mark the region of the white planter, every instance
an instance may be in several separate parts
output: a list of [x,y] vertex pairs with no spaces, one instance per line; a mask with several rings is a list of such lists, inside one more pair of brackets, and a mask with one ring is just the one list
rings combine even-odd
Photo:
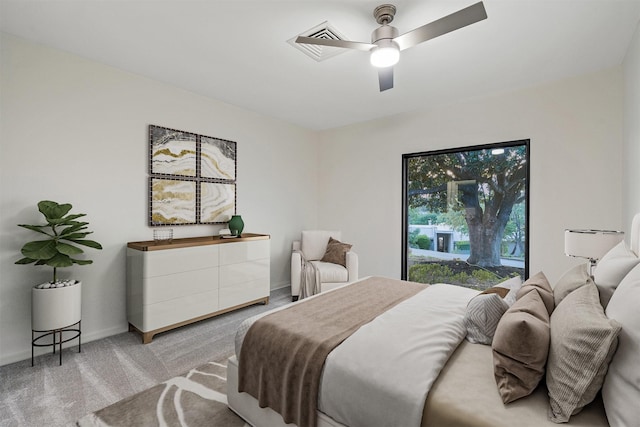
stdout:
[[32,329],[35,331],[46,331],[64,328],[74,324],[81,320],[81,282],[77,282],[75,285],[58,288],[40,289],[32,288]]

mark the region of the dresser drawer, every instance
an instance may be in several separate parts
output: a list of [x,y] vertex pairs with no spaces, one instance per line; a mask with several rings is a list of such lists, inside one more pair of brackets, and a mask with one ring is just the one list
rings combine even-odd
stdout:
[[211,245],[209,246],[202,246],[143,252],[144,261],[143,277],[154,277],[183,272],[208,268],[213,267],[217,267],[219,263],[219,250],[218,245]]
[[154,330],[209,314],[218,310],[219,303],[218,298],[218,290],[182,297],[153,304],[145,304],[142,308],[142,326],[135,325],[144,332]]
[[270,258],[270,240],[260,240],[262,241],[240,242],[236,242],[223,245],[220,249],[220,265],[224,265],[242,263],[248,261]]
[[268,297],[270,293],[270,285],[268,277],[262,278],[252,281],[225,287],[221,287],[219,293],[219,301],[220,309],[223,309],[235,306],[251,301],[263,298]]
[[218,289],[218,267],[214,267],[160,276],[143,278],[143,301],[147,304],[152,304],[177,298],[201,293]]
[[220,271],[220,280],[219,285],[221,289],[239,284],[256,280],[262,278],[269,278],[270,264],[270,259],[263,259],[254,261],[240,263],[238,264],[222,265],[219,267]]

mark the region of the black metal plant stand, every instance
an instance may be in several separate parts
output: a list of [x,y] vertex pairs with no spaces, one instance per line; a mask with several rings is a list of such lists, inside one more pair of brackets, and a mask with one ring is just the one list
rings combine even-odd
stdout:
[[[31,366],[34,366],[34,351],[35,347],[53,347],[53,354],[56,354],[56,345],[58,345],[59,360],[59,364],[62,365],[62,344],[77,338],[78,340],[78,352],[81,353],[81,320],[64,328],[42,331],[32,330],[32,345]],[[50,336],[52,337],[52,342],[46,343],[38,343],[43,339]],[[63,333],[71,333],[72,335],[63,339]],[[36,336],[36,334],[41,334],[43,335]],[[73,327],[77,325],[77,329]]]

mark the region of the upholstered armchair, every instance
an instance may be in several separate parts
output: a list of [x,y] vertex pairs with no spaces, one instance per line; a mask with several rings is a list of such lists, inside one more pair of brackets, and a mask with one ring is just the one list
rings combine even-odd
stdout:
[[330,237],[339,241],[341,240],[341,231],[308,230],[301,232],[301,241],[294,241],[292,245],[291,270],[291,286],[292,298],[295,302],[300,296],[300,287],[303,262],[302,255],[307,262],[311,262],[318,269],[320,280],[320,292],[324,291],[345,285],[358,279],[358,258],[357,254],[351,251],[346,252],[345,257],[345,266],[336,263],[321,261],[325,255]]

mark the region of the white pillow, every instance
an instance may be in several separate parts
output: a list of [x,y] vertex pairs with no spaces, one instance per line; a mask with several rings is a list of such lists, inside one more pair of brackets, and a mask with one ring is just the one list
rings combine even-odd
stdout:
[[606,314],[610,319],[614,319],[622,325],[622,330],[618,338],[619,342],[617,351],[611,361],[602,389],[602,395],[608,420],[612,427],[632,426],[637,425],[640,418],[640,311],[637,306],[640,301],[640,265],[638,265],[624,278],[611,298],[606,310]]
[[517,276],[510,279],[504,281],[494,286],[499,287],[505,288],[510,290],[508,294],[503,298],[510,308],[514,304],[516,300],[516,296],[523,284],[522,280],[520,276]]
[[601,305],[606,309],[608,303],[617,287],[630,270],[640,263],[640,259],[627,247],[625,241],[622,241],[610,250],[598,263],[594,271],[594,281],[599,289]]

